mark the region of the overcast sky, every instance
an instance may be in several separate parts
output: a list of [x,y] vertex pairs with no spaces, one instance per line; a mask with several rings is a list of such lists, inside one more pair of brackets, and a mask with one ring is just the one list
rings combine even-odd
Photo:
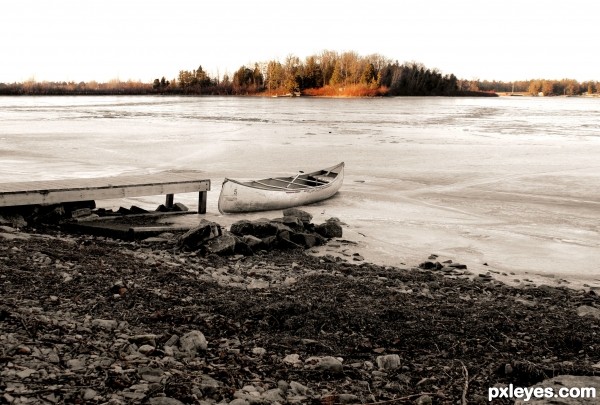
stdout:
[[1,0],[0,5],[0,82],[22,82],[33,78],[38,81],[108,81],[112,79],[151,81],[164,75],[168,79],[175,78],[180,70],[194,70],[200,65],[213,77],[233,72],[242,66],[275,59],[283,62],[286,56],[292,54],[301,58],[328,50],[340,52],[354,51],[363,56],[376,53],[400,62],[416,61],[447,74],[454,73],[458,78],[507,81],[540,78],[555,79],[600,80],[600,2],[593,0],[546,1],[538,0],[421,0],[415,1],[387,0],[345,1],[331,0],[227,0],[221,1],[173,0]]

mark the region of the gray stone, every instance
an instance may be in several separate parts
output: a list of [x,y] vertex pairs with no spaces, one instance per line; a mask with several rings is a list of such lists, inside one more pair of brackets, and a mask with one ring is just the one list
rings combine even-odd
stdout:
[[261,249],[264,245],[263,240],[253,235],[245,235],[242,237],[242,241],[247,244],[246,245],[253,250],[257,250]]
[[289,227],[290,228],[295,231],[300,232],[304,230],[304,224],[301,219],[295,216],[284,216],[281,220],[282,224]]
[[393,370],[398,369],[401,365],[401,361],[399,355],[396,354],[386,355],[376,357],[376,362],[380,370]]
[[275,246],[277,241],[277,237],[275,236],[269,236],[261,239],[264,247],[267,250],[272,250]]
[[256,279],[252,279],[246,288],[249,290],[256,290],[265,289],[269,288],[270,284],[268,281],[264,280]]
[[185,405],[184,403],[176,399],[167,397],[157,397],[149,399],[148,404],[151,405]]
[[579,306],[577,309],[577,314],[582,317],[589,316],[593,317],[597,319],[600,319],[600,309],[595,307],[584,305],[583,306]]
[[289,384],[284,380],[279,380],[277,383],[277,387],[282,390],[283,393],[287,394],[287,393],[289,389]]
[[121,394],[123,397],[129,400],[137,402],[140,401],[146,397],[146,394],[141,392],[122,391]]
[[298,366],[302,364],[302,360],[301,362],[300,357],[298,354],[288,354],[283,360],[283,362],[289,365],[296,366]]
[[290,234],[291,241],[306,248],[310,248],[315,246],[319,243],[316,235],[307,233],[297,233],[295,232]]
[[203,219],[200,222],[199,226],[195,227],[184,234],[178,239],[178,245],[191,250],[197,250],[208,241],[222,235],[222,233],[220,225],[214,222]]
[[342,404],[359,403],[359,399],[356,395],[352,394],[349,394],[343,393],[342,394],[338,394],[338,402]]
[[82,208],[74,210],[71,213],[71,217],[74,218],[79,218],[91,215],[92,213],[91,209],[89,208]]
[[432,398],[428,395],[423,395],[419,397],[418,397],[416,401],[415,402],[416,405],[430,405],[434,402],[432,402]]
[[289,230],[281,230],[277,235],[277,246],[281,249],[303,249],[305,248],[301,245],[292,241],[292,237],[293,231]]
[[253,235],[253,231],[254,227],[252,222],[248,220],[241,220],[234,223],[230,226],[230,232],[236,235],[240,236],[249,235]]
[[207,375],[202,375],[201,381],[199,385],[203,393],[209,394],[215,392],[216,392],[221,388],[223,384],[217,380]]
[[319,359],[315,367],[320,370],[335,373],[339,373],[343,371],[343,365],[341,361],[331,356],[326,356]]
[[268,402],[269,403],[283,403],[285,402],[284,398],[284,394],[282,390],[278,388],[274,388],[266,391],[261,395],[262,399]]
[[305,211],[295,208],[291,208],[283,210],[283,214],[285,218],[286,217],[290,216],[299,218],[302,222],[306,224],[311,222],[312,218],[311,214]]
[[91,400],[97,396],[98,394],[96,391],[90,388],[86,388],[83,392],[82,394],[82,398],[87,401]]
[[30,368],[26,368],[26,369],[19,371],[16,374],[18,377],[22,379],[30,377],[32,374],[36,374],[38,372],[35,370]]
[[138,345],[147,344],[154,346],[156,346],[156,341],[157,335],[155,334],[144,334],[142,335],[137,335],[129,337],[129,341]]
[[251,404],[245,399],[241,398],[237,398],[228,403],[230,404],[228,405],[247,405]]
[[283,228],[291,229],[280,223],[278,223],[265,219],[257,219],[259,220],[251,221],[245,220],[239,221],[231,225],[230,232],[238,236],[252,235],[262,239],[269,236],[275,236]]
[[207,341],[204,335],[199,331],[195,330],[187,333],[181,337],[179,342],[181,351],[182,351],[188,354],[195,355],[199,350],[203,351],[207,350]]
[[85,368],[85,364],[82,360],[78,359],[71,359],[66,362],[67,367],[71,370],[73,371],[77,371],[84,370]]
[[256,347],[252,349],[252,354],[258,356],[262,356],[266,354],[267,353],[266,349],[265,349],[261,347]]
[[220,256],[229,256],[235,254],[236,248],[237,240],[234,235],[228,232],[224,232],[223,234],[216,238],[212,239],[206,243],[207,252],[219,255]]
[[146,381],[150,383],[160,383],[164,376],[164,371],[161,369],[144,366],[138,368],[138,373],[141,378]]
[[4,217],[0,216],[0,224],[6,225],[10,225],[15,228],[22,228],[27,226],[27,222],[22,215],[18,214],[14,214],[16,215],[5,215]]
[[310,391],[309,387],[295,381],[293,381],[289,383],[289,388],[292,393],[299,395],[307,395],[311,392]]
[[164,345],[166,347],[175,346],[179,339],[180,338],[176,335],[172,335],[167,341]]
[[246,243],[240,238],[236,236],[234,236],[235,240],[235,246],[234,248],[235,254],[239,255],[248,256],[252,256],[254,253],[253,249]]
[[111,331],[117,328],[119,323],[115,320],[95,319],[91,320],[91,325],[94,327]]
[[144,344],[138,348],[138,352],[144,354],[144,355],[148,355],[152,354],[155,350],[156,349],[154,346],[146,344]]
[[318,225],[315,227],[315,231],[322,236],[326,238],[342,237],[343,233],[342,227],[339,222],[330,221]]
[[467,269],[467,265],[462,264],[458,263],[450,263],[445,267],[460,269]]
[[190,211],[189,210],[189,208],[185,205],[181,203],[178,202],[173,205],[173,211],[184,212]]

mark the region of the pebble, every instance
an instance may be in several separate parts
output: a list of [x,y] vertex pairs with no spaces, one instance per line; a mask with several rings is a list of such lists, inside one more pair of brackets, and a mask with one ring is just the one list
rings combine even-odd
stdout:
[[85,364],[82,360],[78,359],[71,359],[66,362],[67,367],[71,370],[74,371],[79,371],[85,369]]
[[230,404],[228,405],[250,405],[250,401],[249,403],[246,399],[241,398],[237,398],[228,403]]
[[299,366],[303,364],[304,363],[300,360],[300,356],[297,354],[290,354],[286,356],[285,356],[283,360],[284,363],[294,366]]
[[589,316],[598,319],[600,319],[600,308],[592,307],[593,306],[582,305],[577,308],[577,314],[581,317]]
[[401,360],[398,354],[390,354],[390,355],[378,356],[376,360],[377,365],[380,370],[395,370],[401,367]]
[[27,368],[27,369],[17,372],[16,374],[19,378],[24,379],[29,377],[33,374],[37,373],[37,371],[36,370]]
[[146,344],[141,346],[138,349],[139,352],[145,355],[149,355],[153,353],[154,352],[156,348],[155,347],[151,345]]
[[113,330],[117,328],[118,326],[118,321],[114,320],[98,319],[93,319],[91,322],[91,326],[107,330]]
[[167,397],[157,397],[149,399],[148,404],[151,405],[185,405],[184,403],[176,399]]
[[[339,373],[343,371],[343,366],[342,361],[336,358],[329,356],[324,356],[326,357],[319,358],[316,364],[315,368],[324,371],[335,373]],[[307,362],[311,360],[308,358]]]
[[95,390],[90,388],[86,388],[83,393],[82,396],[83,399],[87,401],[94,399],[98,394]]
[[309,394],[310,390],[309,387],[306,386],[300,383],[295,381],[291,381],[289,384],[289,388],[292,393],[294,394],[301,395],[305,395]]
[[262,356],[266,354],[267,353],[266,349],[260,347],[256,347],[252,349],[252,354],[256,355],[257,356]]
[[204,335],[199,331],[195,330],[187,333],[180,338],[179,342],[181,351],[189,355],[195,356],[198,350],[204,351],[207,350],[208,344],[206,339]]
[[140,366],[137,371],[141,378],[145,381],[152,383],[159,383],[163,379],[164,373],[163,369],[144,366]]

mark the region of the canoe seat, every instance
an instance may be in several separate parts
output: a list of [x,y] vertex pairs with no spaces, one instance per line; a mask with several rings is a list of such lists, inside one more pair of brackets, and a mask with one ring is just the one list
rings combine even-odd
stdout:
[[323,176],[310,176],[312,177],[316,180],[323,183],[329,183],[331,180],[331,178]]

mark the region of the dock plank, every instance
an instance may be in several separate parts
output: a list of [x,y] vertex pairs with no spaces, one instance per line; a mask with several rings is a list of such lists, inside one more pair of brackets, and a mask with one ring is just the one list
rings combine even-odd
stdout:
[[[154,195],[167,195],[179,193],[200,192],[200,200],[206,197],[206,192],[210,190],[210,179],[201,179],[202,173],[197,171],[164,171],[150,174],[87,178],[81,178],[0,183],[0,207],[39,204],[52,204],[75,201],[96,200]],[[206,207],[199,207],[199,212],[204,213]]]

